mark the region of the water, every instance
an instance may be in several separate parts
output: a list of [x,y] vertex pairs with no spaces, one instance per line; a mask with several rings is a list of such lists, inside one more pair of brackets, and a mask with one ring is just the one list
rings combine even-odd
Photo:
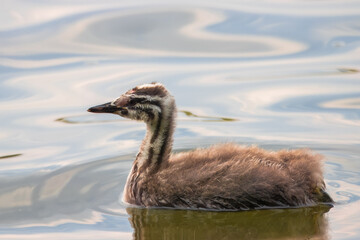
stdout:
[[[220,3],[202,0],[174,2],[82,1],[4,1],[0,16],[0,226],[0,239],[272,239],[360,239],[360,3],[356,1],[273,1],[239,2],[227,0]],[[123,187],[132,162],[145,131],[144,124],[121,119],[112,115],[96,115],[85,112],[88,107],[112,100],[128,89],[140,84],[161,81],[175,96],[179,110],[173,151],[181,151],[223,142],[234,142],[250,145],[255,144],[270,150],[307,147],[325,156],[325,180],[330,194],[337,203],[333,208],[321,207],[240,212],[220,212],[134,209],[126,207],[120,200]]]

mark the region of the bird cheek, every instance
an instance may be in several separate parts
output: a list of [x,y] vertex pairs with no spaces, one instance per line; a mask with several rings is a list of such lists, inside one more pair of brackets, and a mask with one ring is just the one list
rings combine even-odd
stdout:
[[126,109],[126,111],[123,111],[121,114],[121,116],[134,120],[144,120],[140,117],[142,117],[141,114],[138,113],[138,112],[131,109]]

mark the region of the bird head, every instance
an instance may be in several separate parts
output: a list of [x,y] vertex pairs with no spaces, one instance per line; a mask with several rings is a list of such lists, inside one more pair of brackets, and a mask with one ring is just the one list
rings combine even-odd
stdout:
[[174,99],[171,95],[162,84],[158,83],[151,83],[138,86],[128,91],[123,94],[118,98],[111,102],[92,107],[88,109],[89,112],[98,113],[111,113],[119,115],[125,118],[136,120],[140,120],[146,122],[152,122],[160,118],[162,113],[167,110],[174,105]]

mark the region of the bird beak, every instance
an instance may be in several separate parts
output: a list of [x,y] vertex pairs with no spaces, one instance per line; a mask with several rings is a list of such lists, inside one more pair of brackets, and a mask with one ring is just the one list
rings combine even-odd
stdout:
[[120,110],[124,109],[125,108],[115,106],[112,102],[108,102],[108,103],[103,104],[92,107],[87,110],[88,112],[99,113],[114,113]]

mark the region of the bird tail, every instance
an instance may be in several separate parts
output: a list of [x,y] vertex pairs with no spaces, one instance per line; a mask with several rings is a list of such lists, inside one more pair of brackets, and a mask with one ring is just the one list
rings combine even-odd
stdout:
[[335,202],[333,200],[328,193],[323,190],[325,189],[319,188],[318,188],[315,195],[316,198],[318,203],[327,203],[331,204]]

